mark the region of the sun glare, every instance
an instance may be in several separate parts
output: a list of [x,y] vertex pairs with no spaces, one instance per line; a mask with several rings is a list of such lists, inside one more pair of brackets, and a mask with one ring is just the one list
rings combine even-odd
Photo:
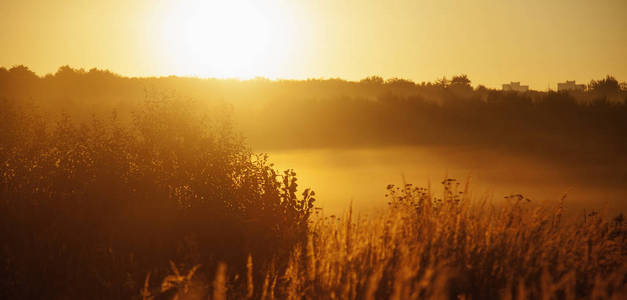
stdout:
[[277,6],[273,7],[246,0],[214,1],[189,0],[175,2],[166,14],[163,33],[167,44],[168,54],[178,73],[207,77],[225,77],[248,78],[265,75],[272,72],[273,65],[280,64],[281,50],[285,50],[289,44],[280,22],[280,12]]

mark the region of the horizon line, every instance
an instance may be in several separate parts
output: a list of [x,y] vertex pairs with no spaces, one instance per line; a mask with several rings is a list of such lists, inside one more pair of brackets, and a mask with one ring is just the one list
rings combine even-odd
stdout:
[[[251,81],[269,81],[273,82],[290,81],[331,81],[336,80],[351,83],[359,83],[370,78],[378,78],[382,79],[384,84],[394,80],[410,82],[418,86],[426,84],[434,84],[443,79],[449,80],[457,76],[465,76],[470,79],[467,73],[461,73],[448,77],[445,75],[436,78],[431,81],[417,81],[409,78],[393,76],[385,78],[381,75],[371,74],[356,80],[352,79],[347,79],[339,76],[303,77],[295,77],[291,78],[281,77],[268,77],[261,75],[245,77],[245,76],[226,77],[212,76],[206,76],[195,74],[159,74],[149,75],[145,74],[139,75],[129,75],[116,72],[106,68],[93,67],[89,68],[81,67],[73,67],[68,64],[59,66],[55,72],[46,72],[48,73],[37,72],[25,64],[15,64],[8,67],[1,64],[0,69],[8,71],[15,68],[23,67],[41,79],[58,74],[62,69],[67,68],[75,72],[82,72],[86,74],[93,71],[108,73],[118,77],[130,79],[150,79],[173,78],[208,80],[213,80],[236,81],[242,82]],[[499,84],[499,87],[490,88],[484,84],[478,83],[470,86],[477,88],[482,86],[488,89],[499,89],[500,85],[518,82],[522,84],[527,82],[518,80],[510,81]],[[541,90],[529,87],[529,91],[552,91],[551,86],[552,82],[548,82],[547,88]],[[620,83],[626,83],[626,81],[618,80],[615,76],[608,73],[603,79],[610,77],[614,78]],[[562,82],[556,82],[555,84],[563,83],[567,81],[577,81],[575,80],[566,79]],[[582,84],[588,85],[589,81]]]

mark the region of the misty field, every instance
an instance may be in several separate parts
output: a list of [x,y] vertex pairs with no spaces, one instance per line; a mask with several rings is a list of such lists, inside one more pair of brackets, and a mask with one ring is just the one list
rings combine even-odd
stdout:
[[[627,226],[621,211],[605,211],[600,203],[595,209],[577,210],[569,208],[568,197],[542,202],[516,194],[495,201],[469,193],[469,183],[448,178],[431,186],[423,188],[408,184],[383,186],[378,211],[366,214],[346,204],[346,211],[335,215],[317,208],[318,197],[312,189],[300,189],[295,170],[277,171],[270,156],[253,151],[226,110],[184,97],[144,95],[144,101],[117,104],[115,91],[103,85],[131,84],[135,81],[106,74],[67,73],[77,80],[102,80],[99,106],[90,111],[90,102],[79,102],[70,95],[94,92],[88,88],[63,90],[63,77],[37,78],[20,69],[10,71],[27,76],[0,98],[0,293],[2,299],[459,299],[624,299],[627,295]],[[276,109],[261,119],[252,141],[267,133],[267,144],[274,140],[277,148],[300,142],[345,147],[344,142],[394,144],[400,141],[453,146],[476,141],[476,146],[492,147],[501,143],[500,151],[525,152],[520,141],[530,141],[529,155],[542,155],[566,164],[581,161],[584,166],[612,165],[616,170],[602,169],[613,186],[623,186],[625,107],[623,90],[613,91],[618,100],[599,96],[599,90],[581,96],[583,103],[566,93],[522,95],[469,88],[468,81],[463,87],[427,85],[400,88],[446,96],[442,103],[430,103],[411,96],[364,100],[336,98],[308,103],[276,100]],[[43,106],[20,98],[31,89],[41,96],[59,94]],[[370,81],[359,83],[338,83],[358,89],[391,88],[384,83]],[[397,123],[380,122],[380,128],[367,122],[378,117],[390,121],[394,115],[400,116]],[[318,108],[317,114],[304,118],[312,109],[299,112],[289,107]],[[274,84],[300,85],[305,83],[261,83],[271,90]],[[538,121],[532,126],[519,128],[525,119]],[[60,114],[55,104],[71,109]],[[370,131],[357,125],[370,124]],[[517,111],[526,117],[514,119]],[[352,141],[348,137],[364,131]],[[350,114],[352,108],[364,113]],[[414,130],[398,130],[406,125]],[[325,132],[336,132],[325,139]],[[580,139],[593,142],[577,144]]]

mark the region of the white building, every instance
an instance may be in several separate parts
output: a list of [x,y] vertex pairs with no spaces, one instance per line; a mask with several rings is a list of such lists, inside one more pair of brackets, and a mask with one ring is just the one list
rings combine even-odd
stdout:
[[512,83],[502,85],[502,90],[505,91],[528,92],[527,91],[529,90],[529,86],[527,85],[520,85],[520,82],[510,82]]
[[573,80],[574,81],[567,81],[564,83],[558,83],[557,86],[557,90],[560,91],[584,91],[585,89],[585,85],[583,84],[575,84],[577,83]]

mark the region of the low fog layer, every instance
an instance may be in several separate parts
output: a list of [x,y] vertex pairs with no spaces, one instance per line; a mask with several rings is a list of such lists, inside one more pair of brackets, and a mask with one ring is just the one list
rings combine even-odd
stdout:
[[460,148],[432,147],[423,147],[391,147],[348,149],[285,150],[271,152],[271,160],[278,168],[292,168],[297,170],[300,187],[314,187],[319,197],[319,204],[328,214],[340,214],[352,204],[353,208],[368,212],[378,209],[385,203],[386,185],[391,184],[400,185],[407,183],[431,189],[436,196],[441,196],[443,191],[442,180],[446,178],[456,179],[462,191],[468,181],[472,197],[489,200],[498,203],[508,196],[520,194],[534,203],[550,202],[554,204],[563,198],[571,213],[579,212],[581,208],[590,209],[604,208],[613,211],[626,211],[627,190],[624,185],[612,183],[589,171],[589,167],[574,165],[569,167],[549,161],[509,154],[499,154],[492,151],[475,148]]

